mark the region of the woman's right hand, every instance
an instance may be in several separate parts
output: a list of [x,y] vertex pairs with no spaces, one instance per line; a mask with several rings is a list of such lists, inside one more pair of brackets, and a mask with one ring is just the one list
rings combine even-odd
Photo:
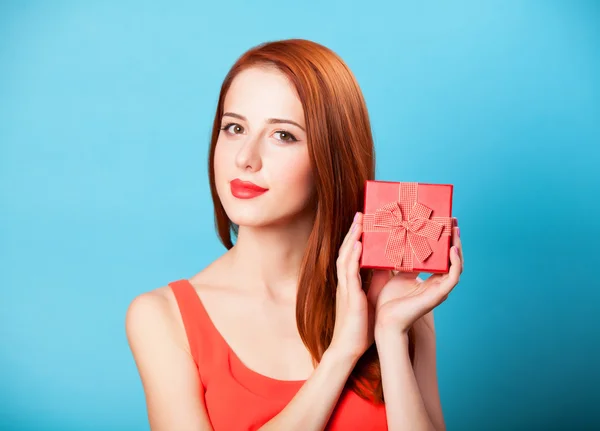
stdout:
[[360,274],[359,260],[362,249],[362,244],[359,240],[362,232],[362,213],[357,213],[352,224],[341,245],[336,263],[337,269],[338,283],[336,293],[336,316],[333,337],[328,351],[334,351],[354,361],[358,360],[374,341],[373,329],[374,323],[374,310],[363,290]]

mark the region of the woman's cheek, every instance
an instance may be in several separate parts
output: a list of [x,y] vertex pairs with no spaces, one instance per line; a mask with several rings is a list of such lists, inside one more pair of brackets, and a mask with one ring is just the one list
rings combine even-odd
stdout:
[[215,178],[218,182],[227,181],[231,180],[228,177],[231,171],[232,167],[235,167],[235,163],[234,154],[229,154],[226,147],[225,147],[218,141],[215,149],[214,160],[215,174]]
[[282,164],[278,170],[277,182],[281,185],[284,193],[293,193],[294,196],[308,197],[312,191],[313,185],[313,179],[309,161],[296,160],[288,164]]

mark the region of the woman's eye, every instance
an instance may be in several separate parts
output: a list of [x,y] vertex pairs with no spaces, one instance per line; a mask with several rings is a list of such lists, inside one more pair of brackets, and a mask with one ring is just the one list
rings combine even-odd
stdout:
[[295,138],[295,136],[288,132],[284,131],[278,131],[274,133],[277,134],[280,136],[279,140],[287,142],[291,142],[296,141],[298,140]]
[[243,132],[243,127],[238,124],[234,123],[229,123],[221,128],[221,130],[223,130],[231,134],[238,134]]

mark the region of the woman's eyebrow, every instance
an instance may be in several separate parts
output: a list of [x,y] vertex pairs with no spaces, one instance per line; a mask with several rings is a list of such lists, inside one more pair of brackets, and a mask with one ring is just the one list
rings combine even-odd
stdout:
[[[305,131],[304,127],[292,120],[276,118],[270,118],[265,121],[269,124],[290,124],[294,125],[298,127],[302,130]],[[222,115],[224,116],[228,116],[240,119],[240,120],[247,121],[246,117],[242,116],[242,115],[231,112],[226,112]]]
[[294,125],[301,129],[303,131],[305,131],[304,127],[301,126],[301,125],[294,121],[286,119],[270,118],[271,119],[267,119],[267,123],[272,124],[276,124],[285,123]]

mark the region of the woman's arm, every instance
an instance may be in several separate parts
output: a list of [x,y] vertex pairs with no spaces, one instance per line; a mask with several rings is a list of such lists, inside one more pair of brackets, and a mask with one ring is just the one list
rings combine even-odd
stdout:
[[199,381],[198,371],[185,339],[177,339],[175,334],[182,333],[175,320],[172,305],[167,297],[158,292],[150,291],[135,298],[128,308],[126,318],[126,332],[129,344],[143,384],[150,427],[151,431],[211,431],[212,429],[205,407],[202,387]]
[[415,357],[413,367],[416,379],[426,408],[430,418],[434,425],[435,429],[443,431],[446,429],[439,391],[436,362],[436,340],[433,310],[415,322],[414,326],[416,337]]
[[363,244],[358,240],[361,234],[361,214],[357,213],[353,223],[348,231],[340,248],[336,266],[338,277],[338,285],[336,291],[335,325],[332,340],[321,361],[311,376],[287,406],[275,417],[263,426],[260,430],[313,431],[320,431],[324,429],[351,373],[358,360],[373,342],[373,331],[369,324],[371,310],[362,287],[359,271],[359,259]]
[[[144,386],[151,429],[155,431],[172,430],[182,431],[189,430],[212,430],[207,414],[197,370],[181,327],[177,329],[177,323],[173,317],[177,312],[165,295],[152,291],[141,295],[132,302],[127,312],[126,323],[127,336]],[[369,324],[373,316],[361,284],[358,262],[362,248],[358,239],[361,233],[358,213],[340,248],[336,265],[338,280],[336,291],[335,325],[331,342],[313,373],[286,407],[260,429],[264,430],[309,431],[320,431],[324,429],[351,373],[358,360],[373,342],[373,329]]]
[[433,324],[433,310],[415,322],[414,326],[416,337],[416,343],[414,365],[411,365],[408,349],[408,337],[395,331],[381,331],[376,334],[376,341],[380,359],[388,425],[390,430],[410,429],[444,431],[445,427],[437,383],[435,349],[435,336]]
[[[452,246],[450,250],[450,267],[447,274],[432,274],[425,282],[417,277],[413,279],[414,273],[396,274],[391,279],[385,271],[375,273],[370,287],[377,298],[377,308],[375,330],[375,338],[380,360],[388,426],[390,430],[410,429],[419,430],[444,430],[445,426],[443,418],[437,382],[435,352],[435,335],[432,310],[448,298],[450,293],[458,283],[463,269],[462,250],[457,227],[454,227],[452,237]],[[410,361],[408,349],[408,332],[412,326],[417,334],[414,368]]]
[[[177,340],[175,335],[182,332],[173,318],[174,310],[166,297],[154,292],[147,292],[134,299],[128,309],[126,319],[126,334],[140,375],[144,390],[150,427],[152,431],[211,431],[212,427],[205,406],[202,387],[199,381],[197,369],[184,338]],[[260,430],[319,431],[324,429],[339,398],[346,382],[357,361],[355,357],[331,348],[326,351],[314,372],[284,409],[263,426]]]
[[328,422],[332,412],[336,405],[344,387],[356,363],[354,359],[348,358],[331,350],[327,350],[313,373],[286,407],[276,416],[259,429],[263,431],[279,430],[294,431],[320,431],[324,429]]

